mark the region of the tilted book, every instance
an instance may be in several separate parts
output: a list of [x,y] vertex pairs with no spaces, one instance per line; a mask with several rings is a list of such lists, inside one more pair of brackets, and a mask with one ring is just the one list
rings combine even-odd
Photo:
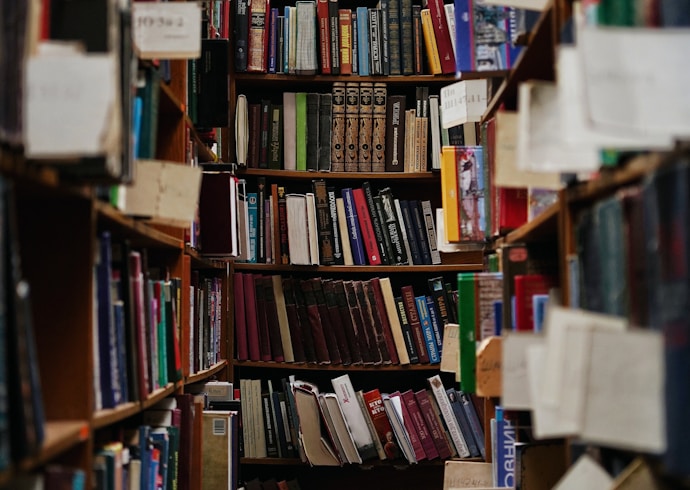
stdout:
[[376,451],[373,440],[368,430],[365,418],[357,400],[355,392],[348,374],[331,379],[331,382],[346,421],[348,428],[351,433],[361,459],[364,461],[377,457]]

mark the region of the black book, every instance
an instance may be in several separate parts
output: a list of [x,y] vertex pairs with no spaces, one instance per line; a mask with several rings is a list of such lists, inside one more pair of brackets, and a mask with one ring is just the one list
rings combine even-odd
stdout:
[[391,265],[391,260],[390,249],[391,251],[390,240],[385,233],[384,235],[380,217],[376,209],[373,193],[370,182],[366,181],[362,183],[362,187],[366,200],[369,211],[376,240],[379,245],[379,249],[381,256],[381,261],[383,265]]
[[424,264],[419,243],[419,239],[416,225],[413,218],[410,208],[409,201],[405,200],[400,200],[399,202],[410,248],[411,258],[411,263],[417,265]]
[[322,179],[312,181],[312,189],[314,194],[316,211],[316,221],[318,233],[319,245],[319,260],[321,265],[331,265],[335,264],[333,237],[334,231],[331,215],[331,211],[328,199],[328,192],[326,186],[326,182]]
[[228,80],[229,43],[228,39],[202,39],[201,58],[202,62],[197,65],[199,81],[199,94],[197,102],[197,127],[204,128],[227,127],[229,123],[228,116],[229,107]]
[[307,170],[318,171],[320,135],[319,133],[320,125],[320,100],[321,94],[310,91],[307,95],[307,112],[306,116],[307,142],[306,148]]
[[397,265],[403,265],[408,263],[408,258],[404,243],[403,236],[395,208],[394,198],[390,186],[379,191],[381,206],[381,214],[384,230],[388,235],[390,239],[392,252],[391,258],[393,263]]
[[234,70],[237,72],[244,72],[247,70],[248,50],[249,18],[249,0],[236,0],[234,3],[233,22],[234,41],[235,49],[235,59]]
[[318,159],[317,164],[318,170],[327,171],[331,170],[331,150],[332,128],[332,94],[329,93],[319,94],[319,130]]
[[[342,245],[342,241],[343,237],[340,236],[340,229],[338,224],[338,220],[336,202],[336,192],[334,187],[328,186],[327,189],[327,194],[332,233],[333,233],[333,256],[335,265],[344,265],[344,257]],[[349,239],[348,237],[344,237],[344,239]]]

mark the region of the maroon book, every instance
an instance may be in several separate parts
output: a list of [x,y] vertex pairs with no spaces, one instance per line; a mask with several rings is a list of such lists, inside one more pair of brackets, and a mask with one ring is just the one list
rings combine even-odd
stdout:
[[310,280],[301,280],[300,285],[306,308],[308,320],[314,344],[316,359],[318,363],[326,364],[330,364],[331,361],[323,328],[323,325],[312,284]]
[[363,362],[362,355],[359,344],[356,337],[352,316],[349,307],[343,280],[332,280],[332,283],[338,308],[340,314],[347,345],[350,353],[352,364],[360,364]]
[[364,364],[374,364],[374,358],[369,348],[363,320],[359,305],[355,288],[355,281],[343,281],[347,302],[351,317],[354,333],[361,354],[362,360]]
[[435,446],[441,459],[446,459],[452,457],[452,452],[445,437],[444,430],[436,415],[427,392],[423,388],[415,393],[415,398],[420,411],[423,417]]
[[374,297],[376,306],[375,308],[383,333],[387,349],[393,364],[398,364],[400,363],[387,313],[379,278],[375,277],[370,280],[371,287]]
[[420,363],[429,363],[429,358],[420,321],[419,316],[417,311],[413,287],[410,284],[401,288],[402,299],[405,307],[408,322],[410,327]]
[[[293,289],[293,282],[292,278],[281,278],[286,310],[290,332],[294,358],[295,362],[300,363],[309,361],[316,362],[315,357],[312,359],[307,359],[305,345],[307,343],[304,329],[300,319]],[[311,350],[313,355],[313,343],[312,341]],[[311,335],[307,338],[311,341]]]
[[244,294],[245,316],[247,331],[247,339],[249,359],[255,361],[261,360],[259,340],[259,332],[254,281],[254,275],[246,272],[243,276],[244,286]]
[[366,408],[374,426],[379,439],[386,455],[386,459],[393,460],[399,458],[402,452],[397,442],[385,409],[381,395],[378,389],[373,389],[362,394]]
[[416,434],[423,449],[425,455],[428,460],[432,460],[438,457],[439,454],[431,434],[417,403],[415,395],[412,390],[407,390],[401,394],[402,406],[406,408],[413,426],[413,430]]
[[264,289],[262,275],[256,274],[254,277],[254,287],[256,306],[260,359],[263,361],[269,361],[273,360],[271,349],[271,344]]
[[343,322],[337,302],[334,281],[330,279],[322,279],[321,284],[325,296],[326,304],[330,317],[330,321],[336,340],[339,352],[341,356],[342,364],[347,365],[352,364],[352,359],[345,331],[346,327]]
[[[362,281],[362,286],[366,297],[367,307],[371,324],[371,330],[373,333],[377,350],[380,352],[382,360],[385,364],[390,364],[392,361],[391,355],[387,344],[381,319],[372,284],[370,279],[366,281]],[[385,306],[382,312],[385,317]]]
[[276,303],[272,280],[272,276],[264,276],[262,280],[264,291],[264,298],[266,309],[267,328],[269,336],[270,347],[272,360],[278,362],[283,362],[285,359],[282,345],[281,336]]
[[335,332],[335,329],[331,322],[331,316],[327,304],[325,295],[322,286],[322,281],[320,277],[310,278],[311,284],[318,310],[329,356],[332,363],[337,364],[342,364],[342,359]]
[[236,353],[237,360],[249,360],[246,314],[245,316],[245,309],[244,280],[243,273],[239,272],[235,272],[233,276],[234,296],[235,331]]
[[[427,457],[418,432],[411,415],[408,407],[400,392],[396,391],[390,394],[390,399],[399,398],[401,407],[403,424],[407,432],[417,461],[422,461]],[[412,396],[412,400],[414,400],[414,396],[410,390]]]
[[353,285],[362,320],[362,331],[358,332],[358,335],[364,336],[371,360],[375,364],[381,364],[384,360],[378,346],[372,320],[367,298],[363,286],[363,281],[353,281]]

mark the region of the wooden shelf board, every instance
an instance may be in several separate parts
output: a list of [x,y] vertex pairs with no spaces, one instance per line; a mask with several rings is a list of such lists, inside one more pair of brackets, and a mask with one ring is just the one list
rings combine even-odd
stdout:
[[[248,270],[286,272],[311,272],[340,273],[366,273],[370,274],[389,273],[416,273],[423,272],[436,273],[451,272],[455,271],[460,272],[466,271],[471,272],[481,268],[482,264],[471,263],[467,264],[414,265],[384,266],[312,266],[290,265],[267,264],[251,263],[235,263],[234,270]],[[476,252],[467,252],[472,254],[476,257]]]
[[192,261],[192,268],[196,269],[219,270],[225,270],[228,266],[229,261],[202,256],[197,250],[192,248],[188,245],[185,245],[185,253],[191,257]]
[[210,368],[191,375],[185,379],[185,385],[196,383],[203,381],[222,370],[228,364],[226,360],[222,360]]
[[127,233],[134,247],[161,248],[168,248],[181,249],[183,246],[183,241],[179,240],[149,226],[145,223],[125,215],[109,204],[102,201],[95,200],[94,204],[100,219],[106,222],[109,227],[114,227]]
[[560,209],[560,202],[555,202],[541,214],[532,220],[528,222],[519,228],[507,234],[503,240],[499,240],[499,243],[510,243],[536,241],[541,238],[557,236],[558,216]]
[[400,75],[378,76],[367,76],[349,75],[345,76],[331,75],[296,75],[249,73],[234,73],[235,83],[243,83],[278,84],[282,83],[289,84],[305,84],[343,82],[383,82],[388,85],[447,84],[461,80],[503,77],[510,73],[506,70],[498,70],[496,71],[463,72],[459,79],[456,74],[436,75]]
[[29,471],[49,461],[65,451],[88,439],[90,430],[88,421],[82,420],[64,420],[60,421],[50,421],[45,423],[45,439],[38,455],[24,460],[19,464],[20,471]]
[[175,384],[169,383],[164,387],[160,388],[151,393],[141,404],[141,409],[144,410],[150,408],[161,400],[170,395],[174,393],[175,389]]
[[159,105],[160,109],[160,113],[167,115],[167,116],[174,115],[181,117],[185,114],[185,103],[179,100],[167,83],[161,81],[160,86],[160,100]]
[[652,171],[662,165],[665,160],[665,155],[658,153],[651,153],[637,156],[633,158],[622,167],[601,170],[598,177],[589,181],[580,184],[568,190],[566,194],[568,202],[571,203],[582,201],[588,202],[592,200],[606,195],[623,186],[635,183],[641,180]]
[[282,179],[297,180],[327,179],[338,180],[389,180],[393,181],[412,180],[440,180],[440,172],[341,172],[311,171],[297,171],[244,168],[237,171],[238,176],[262,176]]
[[200,163],[212,163],[219,162],[218,155],[212,152],[210,148],[203,142],[190,117],[186,113],[185,116],[186,125],[190,128],[191,137],[197,142],[198,158]]
[[137,402],[129,402],[120,405],[112,409],[104,409],[95,412],[92,422],[92,426],[95,430],[125,419],[139,412],[140,408],[140,404]]
[[438,371],[440,366],[437,364],[418,364],[400,365],[396,364],[380,365],[349,365],[293,363],[281,362],[255,361],[239,361],[235,360],[232,365],[237,368],[245,367],[275,369],[314,371],[345,371],[349,372],[356,371],[381,371],[400,372],[400,373],[412,371]]
[[[401,460],[393,462],[388,461],[374,460],[366,461],[360,464],[345,464],[343,467],[359,467],[365,469],[376,467],[389,467],[404,468],[418,466],[440,466],[444,465],[446,460],[435,459],[431,461],[422,461],[413,465]],[[245,465],[272,465],[297,466],[308,465],[297,458],[250,458],[244,457],[240,459],[240,464]],[[471,461],[482,462],[482,458],[467,458],[463,459],[453,458],[454,461]],[[336,470],[341,467],[333,466]]]

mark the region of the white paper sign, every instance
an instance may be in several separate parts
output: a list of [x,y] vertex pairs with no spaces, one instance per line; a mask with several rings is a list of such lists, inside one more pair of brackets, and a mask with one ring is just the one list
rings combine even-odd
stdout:
[[690,29],[620,28],[604,28],[584,27],[578,34],[583,51],[588,111],[595,128],[619,132],[618,134],[649,136],[653,135],[683,137],[690,136],[690,72],[687,61],[687,54],[690,49]]
[[544,339],[542,335],[529,332],[508,332],[504,335],[502,353],[502,406],[507,409],[525,410],[531,409],[533,405],[530,394],[528,379],[527,350],[531,346],[544,344]]
[[134,48],[140,59],[154,59],[158,58],[173,59],[182,59],[199,58],[201,53],[201,5],[197,2],[134,2],[132,6],[132,15]]
[[448,128],[469,122],[479,122],[487,107],[487,79],[461,81],[442,88],[440,93],[442,112],[442,128]]
[[487,5],[496,5],[509,7],[513,7],[519,9],[524,9],[538,11],[544,11],[550,0],[484,0],[483,3]]
[[100,156],[112,153],[119,149],[121,125],[118,66],[114,54],[80,54],[76,53],[56,56],[38,56],[29,58],[27,63],[26,84],[24,95],[24,132],[26,157],[31,158],[71,158],[83,156]]
[[584,453],[577,461],[566,473],[553,489],[556,490],[579,490],[583,489],[594,490],[609,490],[614,479],[592,458],[588,455]]

